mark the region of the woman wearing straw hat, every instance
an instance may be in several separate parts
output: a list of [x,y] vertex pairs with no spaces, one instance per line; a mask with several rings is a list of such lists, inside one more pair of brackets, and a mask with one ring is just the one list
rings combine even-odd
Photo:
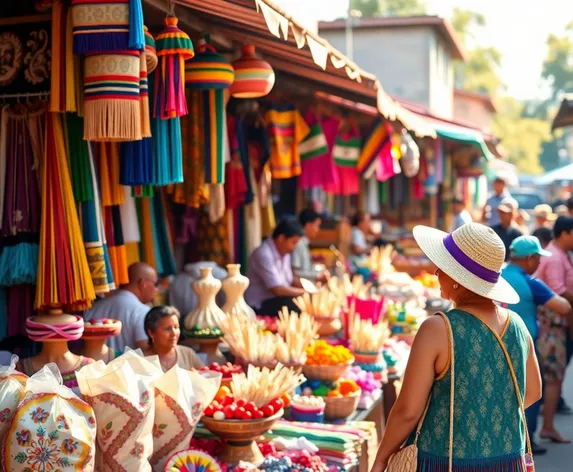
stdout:
[[532,340],[521,318],[515,314],[498,306],[494,301],[510,304],[520,301],[517,292],[499,275],[505,259],[505,245],[491,228],[471,222],[450,234],[428,227],[416,226],[414,236],[419,246],[438,268],[437,273],[443,298],[451,300],[456,308],[447,313],[431,317],[423,323],[415,339],[407,366],[402,389],[389,418],[374,470],[445,471],[481,472],[485,470],[500,472],[522,472],[533,470],[525,464],[530,462],[531,450],[524,419],[524,409],[541,398],[541,378]]

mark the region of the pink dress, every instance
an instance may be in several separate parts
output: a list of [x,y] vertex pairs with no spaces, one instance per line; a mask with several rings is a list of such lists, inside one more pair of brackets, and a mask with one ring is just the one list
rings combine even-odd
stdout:
[[339,179],[332,155],[333,150],[340,121],[332,117],[328,117],[318,120],[314,112],[309,109],[305,115],[305,119],[311,130],[303,142],[299,145],[299,149],[301,156],[301,164],[302,170],[299,180],[299,188],[306,189],[318,187],[326,187],[339,184]]
[[333,157],[338,175],[338,184],[329,185],[325,189],[327,192],[340,195],[355,195],[360,193],[360,181],[357,164],[361,149],[361,139],[357,130],[353,127],[349,132],[338,134],[333,151]]

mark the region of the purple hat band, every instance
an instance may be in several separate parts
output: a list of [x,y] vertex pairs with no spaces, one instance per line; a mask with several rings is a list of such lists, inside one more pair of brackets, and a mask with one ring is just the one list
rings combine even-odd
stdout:
[[500,274],[481,265],[465,254],[457,245],[451,234],[449,234],[443,240],[445,248],[456,261],[463,267],[486,282],[495,283],[499,280]]

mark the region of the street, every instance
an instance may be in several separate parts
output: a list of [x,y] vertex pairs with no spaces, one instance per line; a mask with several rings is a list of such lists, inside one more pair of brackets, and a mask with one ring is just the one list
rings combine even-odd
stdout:
[[[535,457],[536,470],[539,472],[547,472],[570,471],[573,469],[571,462],[573,459],[573,444],[567,445],[557,445],[541,441],[541,444],[549,449],[548,453],[544,456]],[[573,439],[573,417],[569,416],[557,416],[557,429],[567,438]],[[573,364],[571,364],[565,381],[564,392],[565,397],[569,405],[573,405]]]

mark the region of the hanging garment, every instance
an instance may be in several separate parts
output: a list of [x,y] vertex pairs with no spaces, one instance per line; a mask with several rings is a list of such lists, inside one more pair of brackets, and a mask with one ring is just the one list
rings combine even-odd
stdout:
[[365,179],[369,179],[376,171],[376,169],[381,152],[384,147],[391,146],[390,141],[391,130],[386,122],[380,119],[378,119],[373,123],[366,136],[363,142],[360,156],[358,160],[357,166],[359,174]]
[[357,166],[358,159],[361,151],[361,140],[358,131],[353,127],[348,133],[341,133],[337,136],[333,150],[333,157],[338,175],[338,185],[327,186],[326,191],[332,193],[340,195],[355,195],[360,193],[360,181]]
[[43,147],[34,146],[43,138],[45,122],[45,108],[32,112],[23,107],[19,111],[7,110],[3,113],[6,135],[5,153],[1,157],[5,167],[4,196],[2,218],[2,251],[0,255],[0,285],[36,284],[38,260],[38,237],[40,229],[40,203],[38,165]]
[[301,171],[300,152],[299,145],[309,133],[310,129],[296,108],[291,105],[282,107],[274,106],[265,113],[265,121],[271,141],[271,155],[270,159],[272,176],[276,179],[285,179],[294,177],[300,175]]
[[200,217],[199,228],[199,235],[197,243],[201,261],[207,261],[214,262],[221,267],[225,267],[230,261],[228,239],[227,218],[222,218],[215,223],[211,223],[208,213],[202,213]]
[[246,131],[248,152],[250,159],[250,164],[254,171],[256,181],[259,182],[263,174],[264,169],[268,168],[267,163],[269,162],[271,155],[271,144],[268,132],[261,119],[258,118],[253,121],[246,124]]
[[116,287],[129,283],[128,274],[127,253],[123,234],[121,216],[121,210],[118,204],[113,206],[104,207],[104,220],[106,241],[114,280]]
[[319,119],[310,108],[305,115],[305,120],[310,127],[310,131],[304,141],[300,144],[301,162],[302,171],[299,180],[299,188],[304,189],[318,187],[339,186],[339,179],[333,158],[333,151],[340,122],[340,120],[334,117],[324,117]]
[[[249,204],[253,199],[253,190],[250,179],[250,169],[251,165],[249,153],[248,141],[244,121],[241,117],[228,116],[227,122],[228,126],[228,137],[230,156],[230,161],[227,165],[226,170],[228,173],[226,177],[226,184],[228,183],[227,176],[236,180],[233,186],[241,188],[246,187],[242,190],[244,193],[240,204]],[[238,175],[232,175],[229,171],[232,169]],[[230,208],[229,203],[231,203],[227,197],[227,208]],[[231,169],[228,165],[231,164]],[[242,175],[239,174],[238,169]],[[235,192],[228,192],[231,194]]]

